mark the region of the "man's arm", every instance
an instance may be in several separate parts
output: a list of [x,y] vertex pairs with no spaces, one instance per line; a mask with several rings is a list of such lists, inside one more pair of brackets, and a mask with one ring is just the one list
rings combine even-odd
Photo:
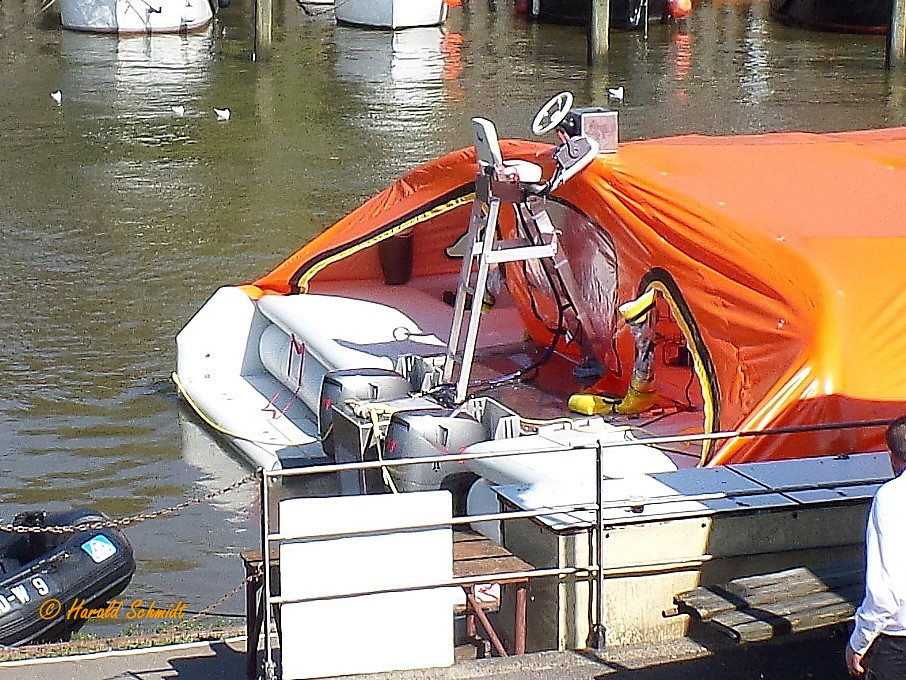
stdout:
[[861,664],[864,655],[855,652],[850,644],[847,644],[845,654],[846,664],[850,675],[856,676],[860,676],[864,674],[864,669]]
[[861,661],[874,640],[896,616],[898,609],[898,603],[890,588],[888,575],[885,565],[885,542],[896,538],[889,528],[885,532],[885,527],[896,526],[896,517],[888,517],[891,511],[886,508],[884,489],[881,489],[873,502],[866,531],[866,591],[864,600],[855,615],[855,626],[848,645],[846,657],[850,673],[857,675],[862,674]]

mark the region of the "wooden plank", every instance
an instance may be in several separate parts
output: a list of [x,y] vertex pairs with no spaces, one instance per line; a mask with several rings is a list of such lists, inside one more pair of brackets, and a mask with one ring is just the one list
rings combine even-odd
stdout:
[[788,617],[773,619],[754,619],[750,622],[729,626],[721,626],[718,618],[712,619],[712,624],[719,630],[741,643],[756,642],[770,639],[778,635],[802,632],[844,622],[852,617],[856,606],[849,602],[842,602],[838,604],[792,615]]
[[513,554],[501,546],[486,539],[483,541],[454,541],[454,560],[462,560],[491,557],[510,556]]
[[800,589],[809,588],[815,584],[829,586],[827,589],[850,584],[861,581],[864,565],[859,561],[842,562],[790,569],[769,574],[741,578],[730,581],[732,592],[743,597],[778,588],[782,589],[801,584]]
[[680,611],[690,614],[703,621],[707,621],[722,612],[767,604],[853,586],[861,587],[863,580],[861,563],[846,562],[823,565],[812,568],[797,568],[774,573],[736,579],[724,585],[705,586],[676,595],[674,599]]
[[746,606],[747,603],[720,586],[700,587],[692,591],[682,593],[674,597],[674,601],[681,613],[688,614],[705,623],[721,612],[732,611]]
[[[523,561],[501,546],[479,534],[457,531],[454,535],[454,557],[453,568],[455,577],[491,576],[501,573],[529,571],[534,567]],[[528,579],[508,579],[505,581],[524,581]],[[500,581],[490,577],[488,581]]]
[[840,591],[832,591],[812,594],[807,596],[769,604],[762,607],[727,611],[716,615],[711,621],[729,627],[744,624],[756,620],[781,619],[787,617],[806,615],[811,612],[845,603],[849,603],[855,607],[861,602],[863,591],[862,586],[850,586]]
[[454,561],[454,577],[488,576],[488,581],[507,582],[528,581],[527,577],[512,579],[498,579],[495,575],[512,572],[530,571],[532,567],[517,557],[511,555],[509,556]]

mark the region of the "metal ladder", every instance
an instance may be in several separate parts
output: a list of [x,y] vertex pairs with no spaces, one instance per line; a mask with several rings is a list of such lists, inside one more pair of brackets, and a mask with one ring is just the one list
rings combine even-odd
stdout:
[[[479,166],[472,210],[466,240],[466,247],[455,296],[453,319],[443,367],[443,383],[455,385],[455,403],[462,403],[466,398],[477,342],[490,267],[502,263],[547,258],[552,258],[555,272],[583,329],[591,327],[585,322],[579,305],[575,304],[578,287],[565,257],[560,249],[556,230],[546,211],[533,212],[528,203],[526,193],[518,181],[518,164],[507,165],[502,160],[493,124],[483,119],[473,119]],[[498,217],[501,205],[514,205],[529,237],[503,240],[496,239]]]

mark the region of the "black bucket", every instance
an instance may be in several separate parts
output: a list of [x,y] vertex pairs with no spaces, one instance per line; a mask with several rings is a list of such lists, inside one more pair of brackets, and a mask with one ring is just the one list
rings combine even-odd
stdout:
[[386,285],[402,285],[408,283],[412,276],[413,256],[413,240],[412,233],[411,232],[386,239],[378,244],[380,264]]

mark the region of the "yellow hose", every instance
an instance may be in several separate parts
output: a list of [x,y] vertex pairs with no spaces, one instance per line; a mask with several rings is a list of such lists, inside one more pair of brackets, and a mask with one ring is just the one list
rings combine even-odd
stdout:
[[655,403],[657,394],[653,391],[642,391],[630,385],[625,396],[621,397],[604,396],[580,393],[571,395],[568,402],[568,406],[572,411],[589,416],[617,414],[624,415],[632,415],[640,413],[648,409]]
[[627,392],[623,397],[604,396],[580,393],[571,395],[567,405],[572,411],[586,415],[608,415],[612,414],[633,415],[643,412],[655,403],[657,394],[653,384],[653,370],[649,361],[644,361],[643,356],[645,338],[644,333],[651,328],[646,326],[655,304],[655,290],[649,290],[638,298],[625,303],[619,307],[620,313],[631,328],[636,342],[636,362]]

